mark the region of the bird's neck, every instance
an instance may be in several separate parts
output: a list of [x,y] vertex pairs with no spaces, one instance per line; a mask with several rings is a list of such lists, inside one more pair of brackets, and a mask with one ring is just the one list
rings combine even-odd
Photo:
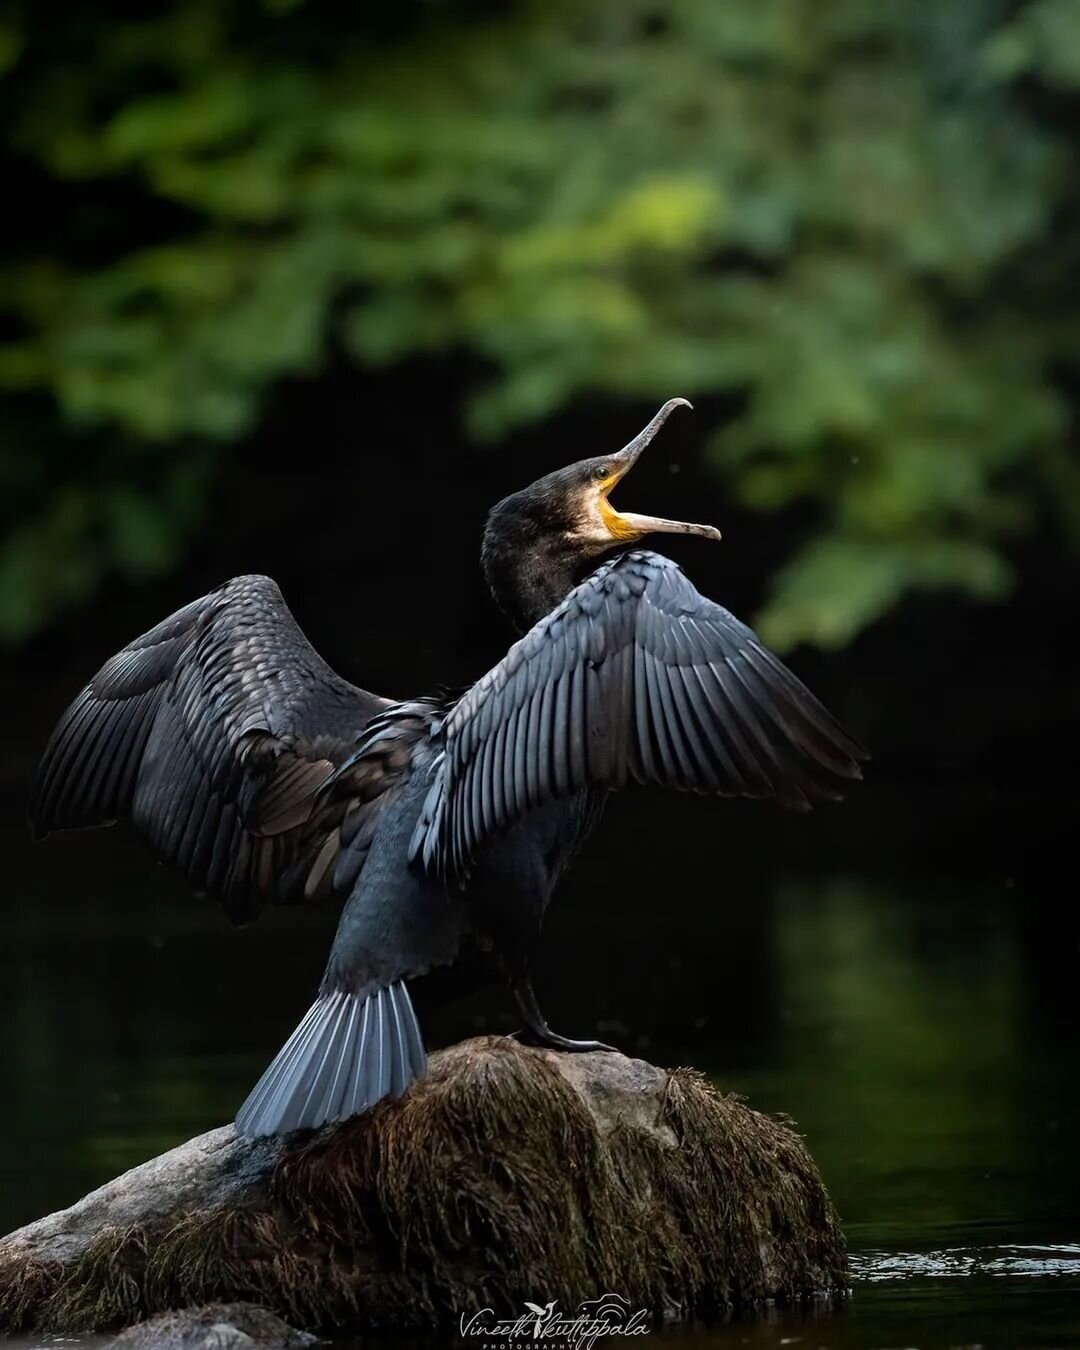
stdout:
[[595,561],[585,558],[562,533],[542,529],[535,520],[497,510],[489,517],[482,548],[482,567],[493,597],[518,632],[524,633],[561,602]]

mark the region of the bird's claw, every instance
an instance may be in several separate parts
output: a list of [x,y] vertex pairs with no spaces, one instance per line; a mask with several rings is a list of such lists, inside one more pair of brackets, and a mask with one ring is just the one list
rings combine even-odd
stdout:
[[576,1040],[561,1036],[550,1029],[540,1010],[530,979],[526,975],[514,985],[514,992],[520,1012],[527,1026],[516,1035],[522,1042],[573,1053],[599,1051],[618,1053],[614,1047],[595,1040]]
[[597,1051],[619,1053],[616,1047],[597,1040],[578,1040],[562,1036],[545,1027],[543,1031],[531,1028],[524,1028],[511,1035],[522,1043],[572,1053],[592,1052]]

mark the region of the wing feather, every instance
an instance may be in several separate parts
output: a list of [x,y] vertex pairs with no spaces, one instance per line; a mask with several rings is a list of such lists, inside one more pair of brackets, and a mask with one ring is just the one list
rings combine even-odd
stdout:
[[569,680],[568,703],[569,772],[572,783],[586,782],[585,686],[586,662],[582,654],[573,664]]
[[[273,580],[249,575],[235,579],[175,613],[108,660],[73,702],[47,745],[33,791],[29,817],[37,835],[127,818],[198,888],[215,892],[232,918],[250,918],[268,900],[302,897],[307,875],[297,858],[319,859],[321,878],[330,865],[321,854],[326,838],[339,824],[345,807],[320,796],[320,789],[352,754],[365,727],[391,703],[344,681],[321,660],[296,624]],[[258,844],[259,839],[287,836],[289,846],[279,854]],[[387,771],[368,797],[373,803],[393,776]],[[298,884],[286,895],[280,881],[286,873]]]
[[669,674],[672,696],[679,722],[685,731],[687,748],[692,761],[691,778],[706,790],[717,791],[721,786],[713,768],[709,747],[708,725],[702,726],[700,717],[693,702],[687,682],[689,667],[678,665],[670,669]]
[[639,782],[659,782],[663,774],[654,749],[652,719],[650,713],[648,679],[645,668],[647,655],[643,648],[636,645],[632,648],[634,665],[633,678],[635,725],[639,773]]
[[532,743],[531,752],[537,764],[538,790],[538,801],[553,798],[556,793],[551,750],[554,727],[556,686],[546,679],[539,691],[539,704],[540,710],[538,734]]
[[545,802],[592,787],[617,788],[632,780],[685,790],[774,799],[797,811],[837,797],[845,782],[859,778],[865,753],[800,681],[737,618],[698,593],[674,563],[658,555],[635,550],[602,567],[509,650],[508,655],[457,702],[442,723],[442,757],[411,847],[431,871],[465,873],[484,841]]

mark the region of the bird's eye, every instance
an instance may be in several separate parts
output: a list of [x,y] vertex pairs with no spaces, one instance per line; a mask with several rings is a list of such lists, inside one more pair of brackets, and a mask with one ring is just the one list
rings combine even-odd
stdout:
[[602,482],[609,478],[611,471],[609,467],[605,465],[599,465],[594,471],[594,480]]

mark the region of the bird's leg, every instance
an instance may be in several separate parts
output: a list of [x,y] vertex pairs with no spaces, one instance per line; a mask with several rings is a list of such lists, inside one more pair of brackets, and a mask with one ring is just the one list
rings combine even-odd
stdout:
[[530,978],[526,975],[513,984],[513,993],[528,1033],[518,1033],[521,1039],[554,1049],[574,1052],[597,1051],[611,1051],[615,1048],[596,1040],[574,1040],[557,1034],[549,1028],[540,1010]]

